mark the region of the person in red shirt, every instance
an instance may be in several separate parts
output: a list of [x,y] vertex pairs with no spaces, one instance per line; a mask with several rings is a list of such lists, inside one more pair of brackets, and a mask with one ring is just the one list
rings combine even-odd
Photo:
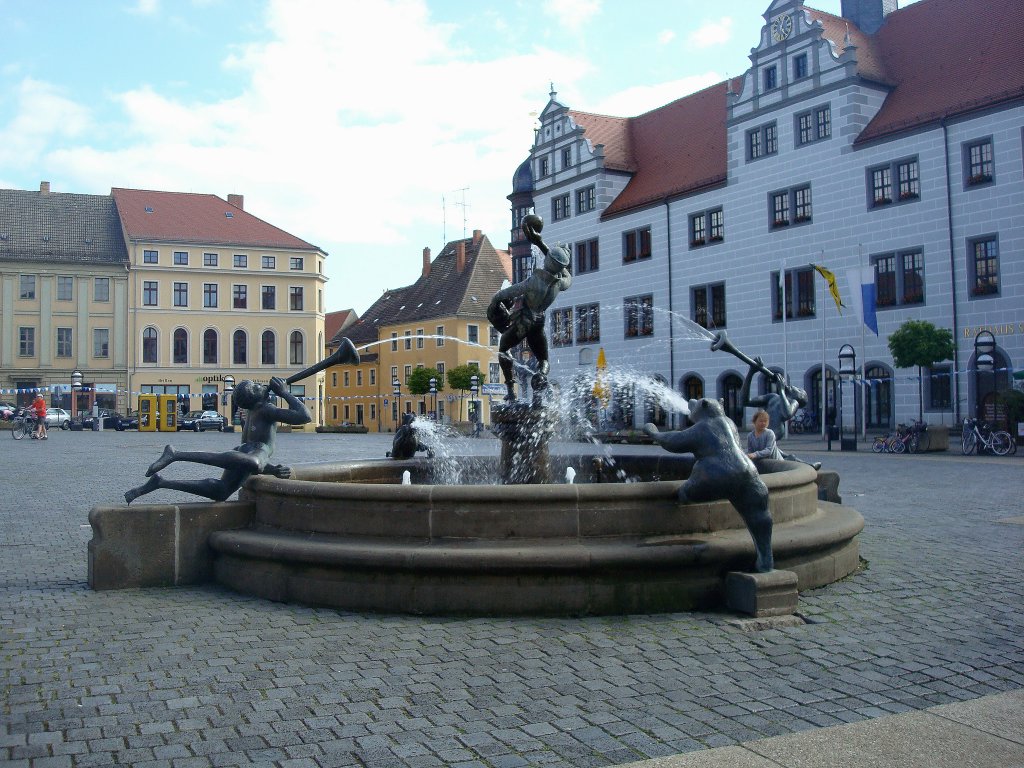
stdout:
[[37,394],[36,398],[30,407],[35,413],[37,421],[36,430],[33,437],[40,439],[48,439],[45,420],[47,411],[45,401],[42,394]]

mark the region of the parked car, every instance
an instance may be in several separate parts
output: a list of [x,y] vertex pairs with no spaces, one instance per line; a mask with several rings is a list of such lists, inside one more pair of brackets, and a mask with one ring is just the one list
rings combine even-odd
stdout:
[[224,423],[223,417],[215,411],[208,410],[206,411],[191,411],[179,419],[177,430],[190,430],[196,432],[210,430],[215,430],[219,431],[223,429]]
[[56,407],[47,408],[46,421],[47,428],[59,428],[65,430],[70,429],[71,416],[69,412],[62,408]]
[[127,412],[129,414],[122,416],[118,416],[118,420],[114,427],[117,431],[123,431],[127,429],[138,429],[139,425],[139,414],[137,410]]
[[11,421],[20,408],[15,404],[7,402],[0,402],[0,419]]
[[[117,413],[109,409],[100,409],[98,413],[101,420],[103,429],[117,429],[117,424],[121,416]],[[84,413],[81,418],[82,425],[84,430],[92,430],[95,418],[91,413]]]

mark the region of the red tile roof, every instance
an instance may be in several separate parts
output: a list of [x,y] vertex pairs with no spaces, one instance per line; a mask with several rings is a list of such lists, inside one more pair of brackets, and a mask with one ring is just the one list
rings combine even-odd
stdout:
[[168,241],[209,245],[219,245],[306,250],[319,250],[317,247],[254,216],[215,195],[115,188],[111,190],[125,233],[130,240]]
[[332,340],[337,333],[357,321],[359,317],[352,308],[343,310],[325,313],[324,330],[325,339]]

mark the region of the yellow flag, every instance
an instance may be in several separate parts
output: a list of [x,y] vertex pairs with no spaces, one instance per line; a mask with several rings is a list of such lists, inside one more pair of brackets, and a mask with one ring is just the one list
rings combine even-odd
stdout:
[[838,287],[834,273],[822,266],[812,263],[811,265],[827,282],[831,295],[834,300],[840,314],[845,305],[842,303]]

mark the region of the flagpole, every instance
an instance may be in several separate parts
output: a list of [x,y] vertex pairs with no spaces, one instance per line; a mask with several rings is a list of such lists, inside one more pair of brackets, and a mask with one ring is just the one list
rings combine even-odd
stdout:
[[788,299],[786,285],[785,262],[783,257],[780,263],[780,279],[782,287],[782,313],[783,341],[784,349],[783,353],[785,378],[787,384],[790,379],[788,361],[788,354],[787,317]]
[[[827,280],[823,279],[822,300],[821,308],[822,316],[822,352],[821,375],[821,395],[819,403],[819,415],[821,427],[821,436],[823,440],[826,436],[826,422],[825,418],[826,408],[826,312],[825,308],[826,302]],[[824,252],[822,248],[821,255],[821,264],[824,265]]]
[[[862,440],[866,440],[866,422],[867,400],[865,388],[867,384],[866,379],[866,335],[865,330],[866,324],[863,309],[862,312],[862,320],[860,324],[862,348],[861,369],[861,391],[862,399],[861,406]],[[859,268],[863,270],[863,246],[859,243]]]

